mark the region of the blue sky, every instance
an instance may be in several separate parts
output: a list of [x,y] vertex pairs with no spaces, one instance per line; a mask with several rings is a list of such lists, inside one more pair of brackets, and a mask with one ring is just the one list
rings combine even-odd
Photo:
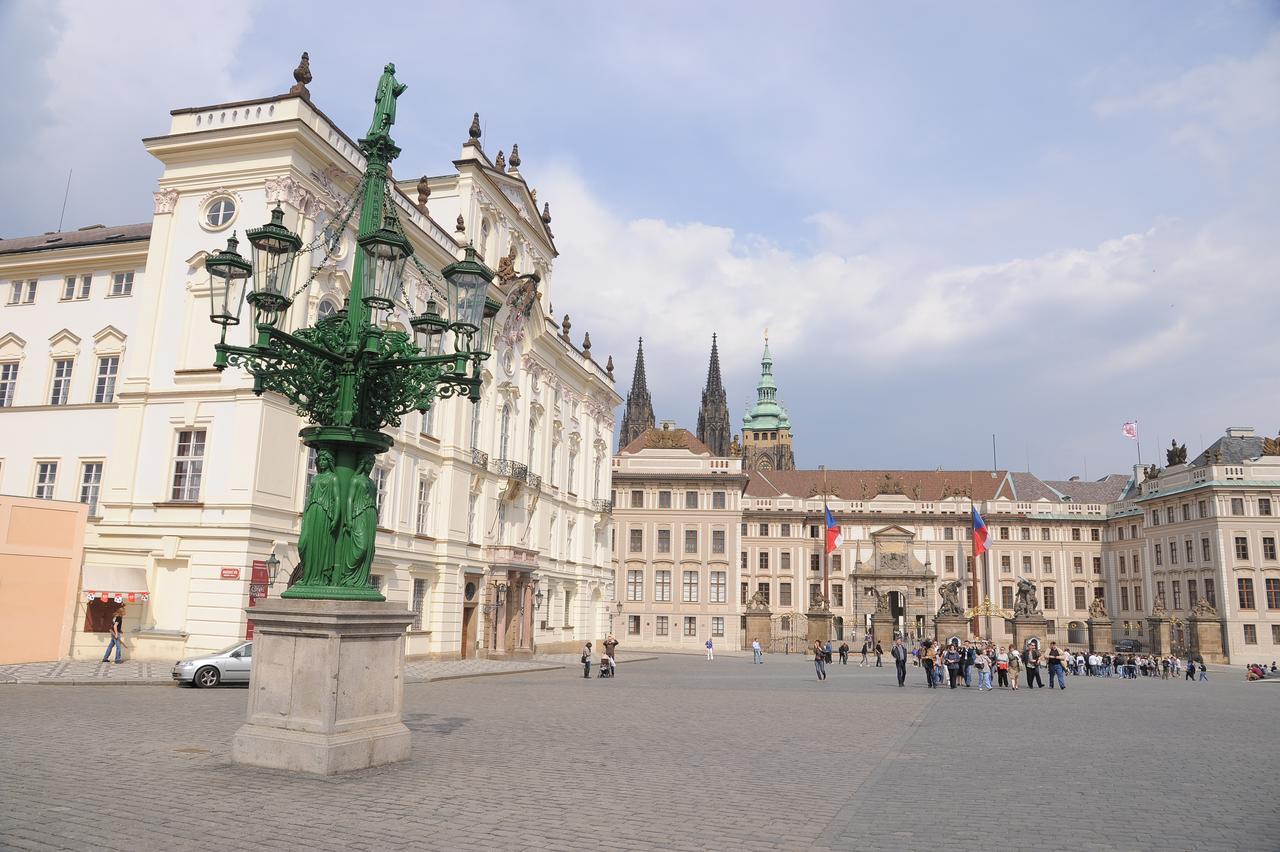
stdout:
[[230,2],[213,6],[9,2],[0,4],[0,36],[8,84],[0,95],[0,187],[13,203],[0,208],[0,236],[54,229],[68,168],[75,168],[65,225],[145,220],[157,169],[137,140],[166,130],[168,109],[283,92],[301,49],[311,51],[315,102],[347,129],[364,126],[381,63],[393,59],[410,89],[400,101],[398,174],[445,173],[477,109],[491,150],[519,142],[526,176],[552,206],[559,249],[552,301],[615,360],[625,394],[636,337],[643,334],[657,415],[693,425],[712,330],[718,332],[734,418],[752,398],[763,327],[769,326],[781,395],[791,411],[799,463],[851,467],[989,466],[991,433],[998,433],[1002,464],[1056,477],[1124,470],[1135,458],[1119,423],[1138,418],[1147,461],[1175,435],[1195,452],[1229,425],[1280,428],[1275,391],[1280,155],[1280,10],[1276,3],[704,3],[389,4],[390,18],[353,18],[351,5]]

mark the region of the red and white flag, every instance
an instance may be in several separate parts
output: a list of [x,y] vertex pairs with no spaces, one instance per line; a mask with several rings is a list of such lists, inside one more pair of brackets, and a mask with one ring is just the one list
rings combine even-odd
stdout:
[[1138,436],[1137,429],[1137,421],[1128,421],[1123,424],[1122,429],[1124,435],[1129,438],[1136,440]]

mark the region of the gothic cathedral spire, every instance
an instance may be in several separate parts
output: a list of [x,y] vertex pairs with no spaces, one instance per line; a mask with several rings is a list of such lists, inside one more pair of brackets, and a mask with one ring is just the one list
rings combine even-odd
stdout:
[[655,418],[645,372],[642,337],[639,339],[631,389],[627,397],[626,408],[621,426],[618,449],[620,451],[636,438],[655,426]]
[[726,393],[723,387],[716,335],[714,333],[707,376],[706,384],[702,393],[702,400],[697,423],[697,438],[709,448],[716,457],[728,457],[731,439],[731,424],[727,404]]

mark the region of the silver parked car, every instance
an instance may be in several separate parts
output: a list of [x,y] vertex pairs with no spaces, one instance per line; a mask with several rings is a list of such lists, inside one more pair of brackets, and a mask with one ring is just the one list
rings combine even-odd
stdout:
[[172,678],[179,683],[189,683],[197,687],[213,687],[221,683],[248,683],[252,659],[252,642],[241,641],[220,652],[204,656],[181,660],[176,663],[172,671]]

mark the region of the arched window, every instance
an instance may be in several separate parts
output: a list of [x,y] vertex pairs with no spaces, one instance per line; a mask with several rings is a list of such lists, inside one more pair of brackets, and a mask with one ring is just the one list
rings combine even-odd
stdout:
[[333,300],[324,297],[319,303],[317,307],[317,321],[325,319],[333,315],[337,312],[337,307]]
[[526,463],[532,471],[535,458],[535,446],[537,422],[532,416],[529,421],[528,443]]
[[504,403],[501,413],[500,426],[500,443],[498,457],[502,459],[510,458],[508,454],[509,446],[511,418],[511,407],[510,403]]
[[470,447],[474,450],[478,448],[479,443],[481,407],[479,403],[470,403],[471,407]]

